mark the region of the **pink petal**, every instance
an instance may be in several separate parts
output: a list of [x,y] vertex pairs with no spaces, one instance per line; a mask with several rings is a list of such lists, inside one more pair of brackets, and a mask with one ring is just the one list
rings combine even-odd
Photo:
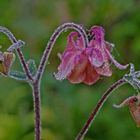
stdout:
[[77,42],[76,43],[78,47],[78,48],[83,49],[84,49],[84,44],[83,40],[81,36],[78,36]]
[[68,79],[71,83],[76,84],[83,82],[85,78],[86,74],[84,72],[82,73],[78,73],[78,74],[74,72],[74,73],[71,74],[68,78]]
[[106,52],[108,56],[114,64],[115,66],[121,70],[126,69],[129,65],[130,64],[124,65],[123,65],[117,62],[106,48]]
[[86,50],[86,52],[88,56],[89,60],[93,66],[98,67],[102,66],[104,62],[103,57],[101,51],[97,48],[88,47]]
[[54,73],[55,78],[58,80],[62,80],[66,78],[72,71],[74,69],[75,63],[74,64],[75,56],[76,56],[75,52],[71,51],[67,51],[66,53],[65,51],[65,54],[62,59],[62,61],[58,68],[58,73]]
[[100,26],[93,26],[90,30],[91,33],[95,35],[95,39],[99,46],[104,42],[104,33],[105,35],[104,31],[105,32],[103,28]]
[[68,35],[67,40],[67,48],[71,49],[75,48],[75,43],[73,39],[74,37],[78,35],[78,33],[76,32],[72,32]]
[[84,45],[82,37],[80,36],[78,32],[72,32],[68,35],[67,42],[67,48],[70,49],[76,48],[79,49],[84,48]]
[[93,47],[99,49],[100,53],[101,52],[103,59],[104,63],[107,63],[108,57],[105,51],[106,47],[107,47],[110,45],[107,46],[107,44],[104,39],[104,33],[105,35],[104,30],[101,26],[93,26],[90,31],[92,32],[90,33],[94,33],[95,38],[91,40],[90,44],[92,48]]
[[107,50],[110,52],[112,52],[113,48],[114,48],[114,44],[110,43],[106,41],[105,40],[105,45]]
[[137,127],[140,127],[140,104],[136,105],[138,104],[135,102],[131,103],[129,105],[130,112],[133,118],[137,125]]
[[93,66],[89,63],[86,69],[86,76],[83,82],[88,85],[91,85],[97,82],[100,78],[100,76],[96,71]]
[[112,75],[112,69],[111,71],[110,66],[108,62],[106,62],[103,64],[104,65],[98,68],[95,68],[98,74],[105,76],[109,76],[108,77]]
[[75,60],[80,53],[81,55],[81,51],[82,52],[84,48],[82,48],[83,46],[83,41],[81,37],[80,37],[78,32],[71,32],[68,37],[67,40],[67,47],[62,55],[59,52],[58,56],[62,62],[61,63],[59,67],[58,68],[58,73],[55,73],[54,75],[57,80],[61,80],[64,79],[70,75],[72,71],[75,67],[76,63],[75,65]]
[[133,118],[137,125],[137,127],[140,127],[140,95],[139,94],[136,96],[131,96],[133,97],[129,102],[129,106],[130,112]]
[[80,54],[78,57],[78,54],[75,58],[75,65],[74,69],[73,69],[71,74],[68,76],[68,80],[72,83],[80,83],[84,81],[82,80],[84,80],[86,75],[85,71],[87,66],[88,60],[86,55],[84,54]]
[[102,27],[98,26],[94,26],[91,28],[91,32],[94,33],[95,37],[95,39],[91,40],[91,44],[89,44],[94,46],[92,47],[99,49],[100,53],[101,52],[103,61],[104,65],[103,63],[100,67],[95,68],[98,74],[106,76],[111,76],[112,74],[112,72],[110,68],[109,62],[109,58],[106,52],[105,53],[106,45],[104,38],[104,29]]

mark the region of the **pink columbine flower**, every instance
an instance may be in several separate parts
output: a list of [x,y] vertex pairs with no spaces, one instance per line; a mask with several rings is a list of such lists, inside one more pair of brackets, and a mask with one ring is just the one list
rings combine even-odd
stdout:
[[138,94],[137,96],[133,96],[129,97],[123,101],[120,105],[114,105],[114,107],[119,108],[124,107],[122,106],[128,105],[129,107],[130,112],[133,118],[136,123],[137,127],[140,127],[140,97]]
[[112,46],[113,45],[108,42],[107,43],[104,39],[104,30],[102,27],[98,26],[93,26],[90,30],[90,36],[94,35],[93,40],[92,38],[89,42],[88,47],[85,48],[84,45],[82,38],[79,34],[78,32],[72,32],[68,35],[67,42],[67,46],[63,54],[59,54],[59,57],[61,61],[61,63],[58,68],[58,73],[54,74],[57,80],[62,80],[67,78],[71,83],[82,83],[82,82],[88,85],[91,85],[97,82],[100,78],[100,76],[110,76],[112,75],[112,71],[110,68],[110,62],[113,62],[116,67],[120,69],[126,69],[128,65],[122,65],[117,62],[113,57],[111,54]]

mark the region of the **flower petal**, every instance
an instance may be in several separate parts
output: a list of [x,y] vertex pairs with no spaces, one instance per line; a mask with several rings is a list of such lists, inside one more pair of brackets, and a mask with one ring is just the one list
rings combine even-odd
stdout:
[[86,52],[88,56],[89,60],[93,66],[98,67],[102,66],[104,62],[103,57],[101,51],[97,48],[88,47],[86,51]]
[[96,71],[93,66],[89,63],[86,69],[86,77],[83,82],[88,85],[91,85],[97,82],[100,78],[100,76]]
[[110,42],[105,41],[105,45],[107,50],[110,52],[112,52],[114,47],[116,46],[112,43],[108,43]]
[[101,44],[104,43],[104,33],[105,35],[104,31],[105,32],[103,28],[100,26],[93,26],[93,28],[92,26],[90,30],[91,34],[94,34],[95,36],[96,44],[97,42],[99,46],[103,45]]
[[[58,73],[54,75],[57,80],[61,80],[66,78],[71,74],[72,70],[76,67],[77,64],[76,63],[77,60],[76,60],[79,55],[81,54],[84,49],[83,47],[84,47],[82,38],[79,34],[78,32],[72,32],[68,35],[67,42],[67,47],[62,55],[60,54],[58,54],[59,57],[62,62],[61,63],[59,67],[58,68]],[[77,68],[73,71],[77,71],[75,73],[79,70],[75,70],[79,68]],[[79,66],[77,66],[77,67],[81,67]],[[82,61],[81,63],[83,63]]]
[[[135,99],[131,100],[130,99],[129,107],[131,114],[133,118],[137,125],[137,127],[140,127],[140,95],[139,93],[136,97],[135,95]],[[132,97],[133,97],[133,96],[132,95]]]
[[67,49],[75,49],[73,48],[79,49],[84,48],[84,45],[82,37],[80,36],[78,32],[72,32],[68,35],[67,42]]
[[132,103],[130,103],[129,106],[130,112],[133,118],[137,125],[137,127],[140,127],[140,105],[138,105],[134,102]]
[[74,68],[75,64],[74,61],[76,54],[75,56],[75,52],[71,51],[69,51],[65,52],[65,55],[63,56],[62,61],[58,68],[58,73],[54,73],[55,78],[58,80],[62,80],[66,78],[71,72]]
[[15,60],[15,54],[11,52],[4,52],[3,56],[4,54],[4,63],[6,71],[5,71],[7,75],[12,65]]
[[112,74],[112,70],[110,68],[109,62],[108,61],[104,63],[103,66],[99,67],[100,68],[95,68],[98,74],[105,76],[111,76]]
[[84,54],[79,54],[81,55],[77,55],[75,58],[75,66],[73,70],[72,71],[71,75],[68,76],[68,80],[72,83],[79,83],[83,82],[84,78],[85,80],[86,73],[85,72],[88,62],[87,56]]
[[108,58],[106,51],[105,53],[105,49],[108,49],[106,48],[110,49],[111,44],[105,41],[104,38],[105,32],[104,34],[104,29],[100,26],[93,26],[90,31],[91,31],[92,34],[93,32],[95,37],[92,41],[91,39],[90,45],[95,48],[99,49],[100,53],[101,52],[103,59],[104,63],[107,63],[109,59],[109,56]]
[[126,69],[129,65],[130,64],[123,65],[117,62],[106,48],[106,52],[111,61],[113,62],[115,66],[121,70]]

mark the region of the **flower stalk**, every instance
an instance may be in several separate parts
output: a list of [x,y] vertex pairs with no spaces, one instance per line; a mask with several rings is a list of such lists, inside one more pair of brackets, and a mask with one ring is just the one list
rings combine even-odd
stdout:
[[[40,103],[41,105],[40,92],[40,85],[42,76],[47,62],[51,51],[53,47],[56,40],[62,32],[68,29],[73,29],[79,32],[79,33],[82,37],[84,44],[85,47],[87,47],[88,41],[86,33],[82,26],[79,25],[74,23],[65,23],[57,28],[53,34],[48,42],[47,46],[44,52],[40,63],[37,72],[36,70],[36,75],[33,75],[26,61],[22,52],[21,47],[25,44],[23,41],[19,40],[18,41],[15,37],[7,28],[0,26],[0,32],[4,33],[10,40],[12,43],[12,45],[6,50],[9,52],[13,52],[15,49],[20,60],[20,62],[25,73],[21,73],[23,72],[13,72],[14,75],[10,76],[9,74],[9,77],[20,80],[24,80],[25,81],[31,85],[32,89],[33,102],[34,106],[35,126],[35,140],[41,140],[41,108]],[[24,74],[25,74],[25,76],[24,78]]]
[[41,140],[41,104],[40,106],[41,102],[40,95],[40,91],[39,84],[38,83],[34,83],[32,86],[33,94],[33,99],[34,107],[34,111],[35,117],[34,115],[35,121],[34,119],[35,123],[35,140]]
[[98,102],[96,106],[93,110],[88,119],[84,125],[75,139],[76,140],[83,140],[83,139],[90,127],[92,123],[96,117],[102,107],[105,102],[110,96],[114,90],[115,90],[126,83],[125,79],[121,79],[119,80],[109,87],[105,93],[103,95]]
[[139,110],[140,106],[140,97],[139,93],[140,87],[140,79],[139,81],[140,75],[140,71],[135,71],[134,66],[134,65],[130,63],[130,70],[129,74],[125,74],[122,79],[119,80],[109,87],[100,99],[90,115],[88,119],[80,131],[75,139],[76,140],[83,140],[83,139],[90,127],[92,123],[101,109],[106,100],[109,98],[113,91],[114,91],[124,84],[129,83],[138,93],[138,95],[136,96],[132,96],[123,101],[120,105],[113,105],[114,107],[119,108],[127,104],[129,104],[130,108],[130,111],[134,119],[134,120],[137,124],[137,126],[140,126],[140,118],[139,120],[140,112]]

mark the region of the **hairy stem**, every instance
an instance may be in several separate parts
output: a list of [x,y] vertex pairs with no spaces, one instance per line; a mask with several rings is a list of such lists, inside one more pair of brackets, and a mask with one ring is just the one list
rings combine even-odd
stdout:
[[109,88],[103,95],[98,102],[96,106],[93,110],[91,114],[90,115],[90,116],[79,133],[75,139],[76,140],[83,140],[84,137],[91,125],[93,121],[99,112],[101,108],[105,102],[114,90],[115,90],[119,87],[126,83],[125,79],[121,79],[119,80],[109,87]]
[[58,27],[52,35],[49,41],[48,42],[47,46],[45,50],[41,59],[41,61],[38,68],[37,73],[35,77],[36,81],[39,81],[41,78],[43,74],[46,64],[46,62],[47,62],[51,51],[53,47],[55,42],[56,42],[56,40],[62,32],[68,29],[74,29],[79,32],[79,33],[82,37],[84,42],[84,46],[87,47],[88,43],[88,39],[87,38],[86,33],[82,26],[79,25],[74,23],[65,23]]
[[34,113],[35,117],[34,115],[35,119],[35,140],[41,140],[41,119],[40,115],[41,117],[40,112],[40,106],[41,102],[40,97],[40,91],[39,84],[38,83],[34,83],[32,87],[33,92],[33,96],[34,108]]
[[18,48],[17,51],[17,53],[20,59],[20,61],[23,67],[23,69],[27,76],[30,81],[33,81],[33,79],[30,71],[27,65],[23,54],[20,48]]
[[[20,48],[16,49],[18,55],[21,63],[23,67],[23,69],[25,72],[29,80],[33,81],[33,80],[32,76],[27,65],[23,54]],[[13,44],[16,43],[17,43],[17,41],[15,37],[7,28],[0,26],[0,32],[4,33],[10,40]]]

